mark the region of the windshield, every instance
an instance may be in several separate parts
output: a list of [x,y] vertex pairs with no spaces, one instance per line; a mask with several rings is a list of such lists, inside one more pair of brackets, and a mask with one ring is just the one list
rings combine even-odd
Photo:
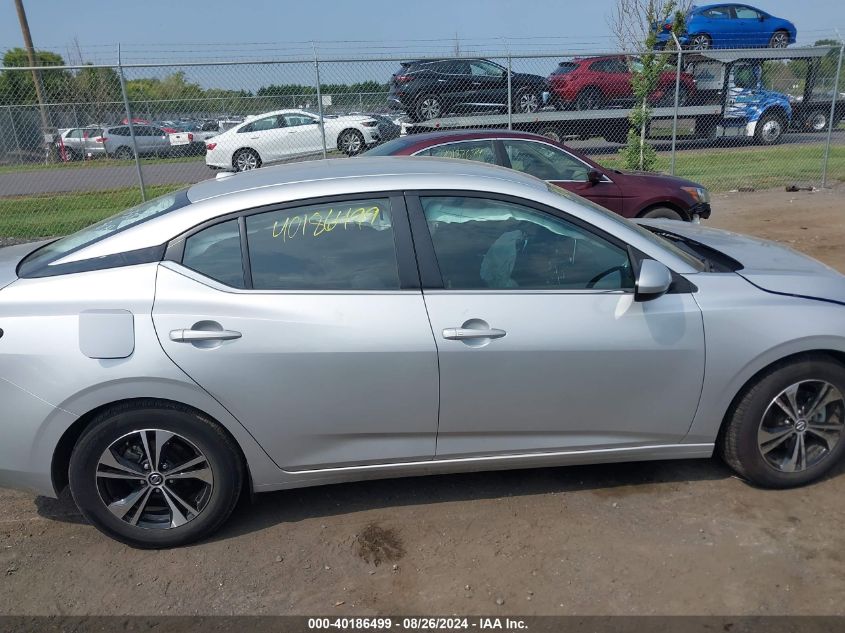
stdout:
[[554,185],[547,184],[549,191],[577,202],[582,205],[586,205],[603,214],[606,218],[635,231],[645,239],[661,248],[670,252],[697,270],[703,272],[707,267],[699,258],[680,248],[672,242],[655,234],[634,222],[630,221],[603,207]]
[[77,232],[47,244],[26,257],[19,266],[19,275],[24,276],[53,263],[73,252],[90,245],[123,230],[190,204],[186,188],[145,202],[112,216]]

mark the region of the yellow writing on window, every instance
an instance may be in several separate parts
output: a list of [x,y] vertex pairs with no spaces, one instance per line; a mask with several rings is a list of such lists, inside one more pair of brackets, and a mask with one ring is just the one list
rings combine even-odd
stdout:
[[318,237],[341,227],[345,230],[356,227],[360,230],[365,225],[373,226],[380,218],[380,208],[376,206],[368,207],[350,208],[346,210],[338,209],[331,209],[300,214],[285,218],[282,222],[274,221],[272,228],[272,238],[281,238],[284,242],[299,237]]

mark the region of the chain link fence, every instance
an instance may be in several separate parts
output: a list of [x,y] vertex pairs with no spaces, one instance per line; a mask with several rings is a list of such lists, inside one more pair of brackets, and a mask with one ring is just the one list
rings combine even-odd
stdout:
[[[821,187],[845,180],[845,86],[842,81],[842,46],[800,48],[654,52],[658,70],[643,99],[636,98],[633,79],[651,59],[619,53],[467,56],[413,58],[307,59],[266,62],[203,62],[179,65],[141,64],[0,68],[0,238],[31,239],[70,232],[145,199],[213,176],[216,170],[245,170],[280,162],[327,157],[350,157],[403,136],[474,129],[508,129],[539,134],[566,145],[574,156],[596,164],[612,179],[614,170],[646,168],[696,181],[713,192],[788,186]],[[509,156],[510,165],[548,180],[566,180],[566,168],[547,156]],[[495,152],[453,150],[445,155],[504,162]],[[629,115],[640,104],[648,109],[647,123],[634,130]],[[40,82],[46,103],[38,105],[35,84]]]

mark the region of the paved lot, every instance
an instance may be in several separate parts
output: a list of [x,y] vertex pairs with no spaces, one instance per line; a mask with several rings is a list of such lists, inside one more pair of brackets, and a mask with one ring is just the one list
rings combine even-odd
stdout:
[[[531,470],[360,483],[267,494],[242,504],[232,521],[213,540],[182,549],[158,552],[136,551],[108,540],[83,522],[67,497],[56,501],[0,489],[0,614],[314,614],[434,614],[845,614],[845,503],[845,462],[825,480],[807,488],[788,491],[760,491],[738,480],[716,459]],[[783,240],[845,271],[845,186],[832,191],[790,194],[782,190],[716,196],[716,225]]]
[[[0,196],[23,196],[35,194],[116,189],[137,186],[138,182],[135,164],[116,166],[78,167],[71,165],[56,169],[39,169],[27,171],[23,165],[21,171],[0,173]],[[144,159],[141,164],[146,185],[194,183],[213,177],[215,173],[206,166],[202,159],[180,161],[160,162]],[[571,146],[591,155],[616,154],[620,145],[609,144],[600,139],[591,139],[586,141],[571,141]],[[817,134],[790,134],[785,137],[783,144],[823,143],[825,136]],[[708,150],[707,141],[679,142],[678,150],[700,152]],[[834,143],[845,146],[845,131],[838,131],[834,137]],[[670,143],[659,142],[654,145],[661,151],[669,151]],[[733,142],[734,145],[747,146],[747,143]]]

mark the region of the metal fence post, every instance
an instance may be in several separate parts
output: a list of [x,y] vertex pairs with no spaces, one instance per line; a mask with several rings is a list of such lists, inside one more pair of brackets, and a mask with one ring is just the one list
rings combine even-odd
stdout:
[[836,74],[834,80],[834,85],[828,122],[828,128],[824,154],[823,163],[822,181],[821,185],[824,189],[826,186],[827,172],[832,138],[833,124],[836,114],[836,104],[839,87],[839,78],[842,71],[843,55],[845,51],[845,41],[841,41]]
[[14,120],[14,114],[12,111],[11,106],[8,106],[8,110],[10,125],[17,150],[17,159],[20,160],[22,159],[22,151]]
[[511,68],[512,64],[510,53],[508,51],[507,62],[507,72],[508,74],[507,79],[508,117],[508,129],[513,130],[512,119],[513,102],[512,93],[512,72]]
[[317,53],[316,44],[312,41],[312,45],[314,52],[315,80],[316,82],[316,93],[322,141],[322,155],[324,159],[327,158],[327,151],[325,129],[325,122],[323,116],[323,109],[320,78],[318,57]]
[[678,52],[676,68],[674,107],[672,131],[671,149],[670,158],[670,174],[674,176],[675,172],[676,150],[677,128],[680,88],[680,78],[682,63],[682,48],[674,32],[672,32],[672,36],[675,42]]
[[125,78],[121,61],[120,50],[120,44],[118,44],[118,64],[120,84],[128,126],[133,147],[133,152],[140,189],[142,201],[146,201],[146,193],[142,170],[136,140],[132,116],[127,93]]

